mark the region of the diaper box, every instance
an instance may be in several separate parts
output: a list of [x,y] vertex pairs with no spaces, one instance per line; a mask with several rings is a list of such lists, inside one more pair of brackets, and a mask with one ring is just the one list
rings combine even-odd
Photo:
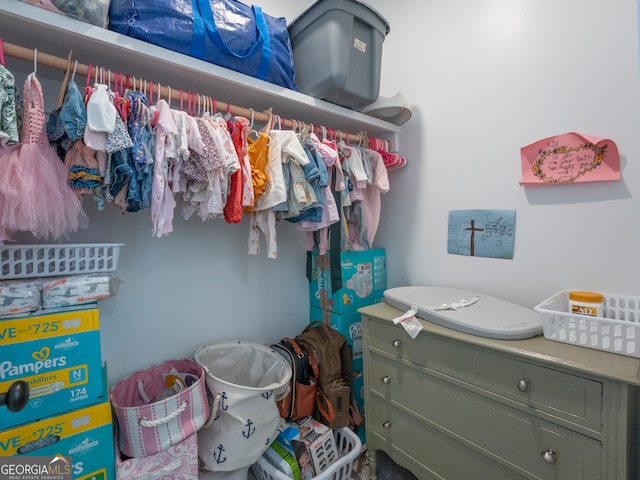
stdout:
[[362,331],[361,314],[357,312],[347,313],[342,315],[317,308],[310,308],[310,322],[316,321],[328,322],[332,328],[345,336],[351,348],[353,361],[352,366],[353,371],[361,371],[363,367],[363,338]]
[[311,252],[310,279],[310,306],[340,314],[351,313],[362,307],[381,302],[386,286],[385,249],[371,249],[362,251],[350,251],[340,252],[339,264],[332,268],[330,255],[320,255],[316,252]]
[[71,469],[71,476],[51,476],[46,478],[71,478],[75,480],[115,480],[115,450],[113,433],[111,404],[107,401],[90,406],[0,432],[0,457],[4,457],[4,463],[28,461],[21,457],[34,456],[51,458],[50,464],[58,462],[57,471],[67,473]]
[[0,408],[0,429],[9,428],[98,403],[103,394],[102,367],[98,310],[93,303],[89,308],[60,310],[52,313],[0,320],[0,395],[8,391],[17,380],[25,380],[29,385],[29,396],[26,405],[21,410],[13,411],[6,407]]
[[[339,458],[337,447],[332,429],[311,417],[305,417],[296,420],[301,436],[301,441],[304,445],[309,456],[316,476],[318,476]],[[296,441],[292,441],[298,462],[301,469],[301,473],[304,472],[304,462],[301,458],[296,447]],[[307,478],[304,474],[302,478]]]

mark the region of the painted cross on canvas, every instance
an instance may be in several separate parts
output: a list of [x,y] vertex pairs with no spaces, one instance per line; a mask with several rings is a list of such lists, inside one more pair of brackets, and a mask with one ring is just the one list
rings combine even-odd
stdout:
[[448,239],[448,253],[469,256],[477,256],[494,258],[513,259],[515,224],[515,210],[454,210],[449,212]]

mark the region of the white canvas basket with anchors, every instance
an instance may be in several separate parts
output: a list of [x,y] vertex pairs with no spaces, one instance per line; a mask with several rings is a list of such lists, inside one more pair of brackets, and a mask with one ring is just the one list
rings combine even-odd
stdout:
[[204,477],[212,479],[224,479],[247,478],[249,467],[258,460],[274,439],[283,422],[279,414],[276,402],[288,393],[291,368],[283,357],[267,346],[250,342],[232,341],[214,343],[200,347],[195,354],[195,361],[206,371],[206,385],[216,407],[210,420],[198,433],[198,445],[199,455],[206,471]]

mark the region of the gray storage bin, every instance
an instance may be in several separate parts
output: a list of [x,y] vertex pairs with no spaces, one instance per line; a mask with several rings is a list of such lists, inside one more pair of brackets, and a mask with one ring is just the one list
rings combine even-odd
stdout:
[[353,0],[319,0],[308,8],[290,24],[288,28],[293,50],[296,84],[300,91],[311,96],[352,109],[358,109],[374,102],[379,94],[382,47],[384,39],[389,31],[389,24],[380,14],[364,3]]

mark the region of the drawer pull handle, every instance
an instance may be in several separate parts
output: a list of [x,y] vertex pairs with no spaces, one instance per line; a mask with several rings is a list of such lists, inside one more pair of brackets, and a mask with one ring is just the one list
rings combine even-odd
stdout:
[[390,429],[392,425],[391,421],[385,421],[382,425],[384,429]]
[[557,456],[555,452],[551,449],[548,449],[542,452],[541,451],[541,456],[544,461],[550,464],[555,464],[557,460]]
[[398,339],[391,341],[392,346],[396,348],[400,347],[402,343],[402,341]]
[[381,378],[382,383],[387,384],[389,384],[391,380],[390,376],[386,375]]
[[522,379],[518,381],[517,386],[517,387],[520,392],[527,392],[530,386],[529,382],[526,380]]

